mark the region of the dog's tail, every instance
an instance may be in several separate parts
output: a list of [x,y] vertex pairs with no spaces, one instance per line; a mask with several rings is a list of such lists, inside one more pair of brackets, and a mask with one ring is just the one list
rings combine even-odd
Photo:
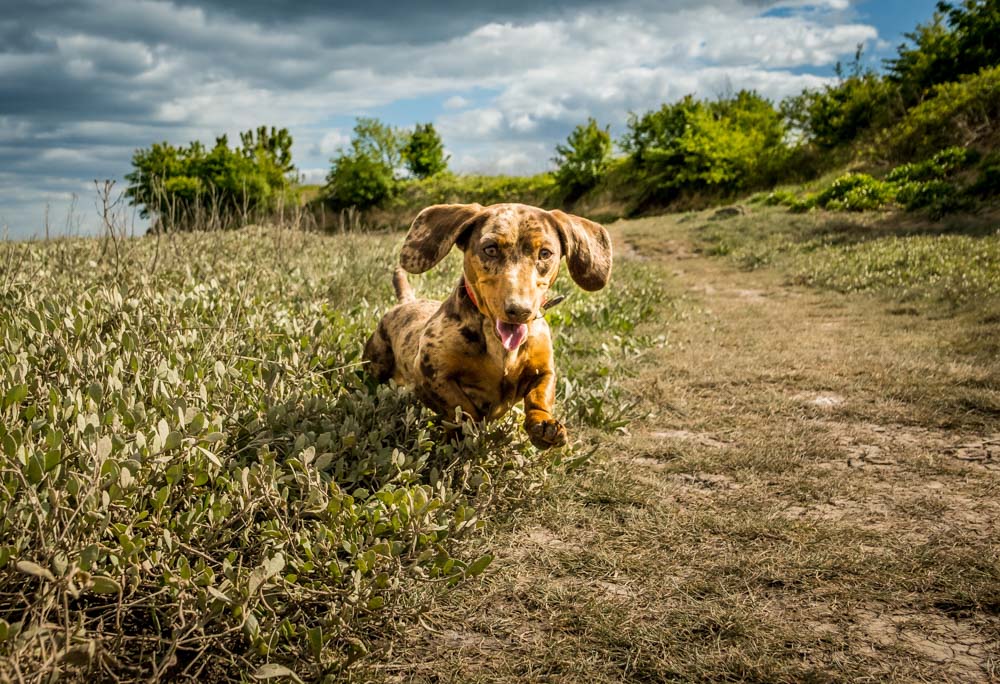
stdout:
[[407,273],[401,266],[397,266],[394,273],[393,280],[393,284],[396,294],[398,302],[403,303],[414,300],[415,298],[413,291],[408,281]]

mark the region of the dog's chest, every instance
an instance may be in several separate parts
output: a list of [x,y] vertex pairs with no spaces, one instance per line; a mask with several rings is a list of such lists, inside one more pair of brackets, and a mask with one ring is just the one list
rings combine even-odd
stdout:
[[529,377],[533,372],[528,368],[523,354],[508,354],[503,357],[484,357],[483,362],[478,367],[461,370],[457,379],[458,383],[477,407],[479,407],[483,415],[493,419],[505,414],[515,404],[523,398]]

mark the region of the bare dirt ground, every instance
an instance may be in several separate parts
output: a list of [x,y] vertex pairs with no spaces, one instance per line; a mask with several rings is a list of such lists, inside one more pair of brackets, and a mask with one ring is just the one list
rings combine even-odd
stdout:
[[684,223],[667,218],[618,223],[613,229],[620,257],[656,262],[669,296],[662,318],[646,332],[664,334],[666,342],[641,357],[627,386],[647,414],[618,436],[576,435],[603,443],[592,464],[556,479],[537,502],[496,524],[493,565],[483,580],[445,594],[412,626],[393,638],[393,647],[367,677],[391,681],[539,681],[566,682],[662,681],[865,681],[990,682],[1000,678],[1000,418],[987,407],[998,405],[997,370],[961,353],[965,319],[923,314],[872,297],[850,296],[789,286],[779,272],[739,272],[728,261],[699,256]]

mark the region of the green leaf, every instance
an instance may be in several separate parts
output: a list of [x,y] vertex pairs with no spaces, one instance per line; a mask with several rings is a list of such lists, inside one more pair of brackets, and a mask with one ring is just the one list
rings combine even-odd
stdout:
[[103,397],[104,393],[104,390],[102,386],[99,382],[94,382],[89,386],[87,391],[88,395],[95,403],[99,403]]
[[4,409],[14,404],[22,401],[27,397],[28,393],[27,385],[23,384],[19,384],[12,387],[8,390],[4,398]]
[[318,661],[321,659],[323,646],[323,635],[321,626],[317,626],[308,630],[307,634],[312,652],[313,657]]
[[466,576],[476,576],[482,573],[489,565],[493,559],[492,555],[487,554],[477,559],[466,568]]
[[177,431],[172,431],[168,433],[164,442],[163,451],[169,451],[175,449],[181,446],[182,440],[182,434]]

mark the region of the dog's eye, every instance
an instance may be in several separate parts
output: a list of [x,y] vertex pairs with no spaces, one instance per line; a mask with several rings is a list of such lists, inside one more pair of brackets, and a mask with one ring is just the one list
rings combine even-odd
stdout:
[[486,256],[491,257],[497,257],[499,254],[499,250],[497,246],[493,245],[488,246],[484,247],[483,251]]
[[542,249],[539,253],[539,259],[545,260],[552,256],[552,252],[550,250],[546,249]]

